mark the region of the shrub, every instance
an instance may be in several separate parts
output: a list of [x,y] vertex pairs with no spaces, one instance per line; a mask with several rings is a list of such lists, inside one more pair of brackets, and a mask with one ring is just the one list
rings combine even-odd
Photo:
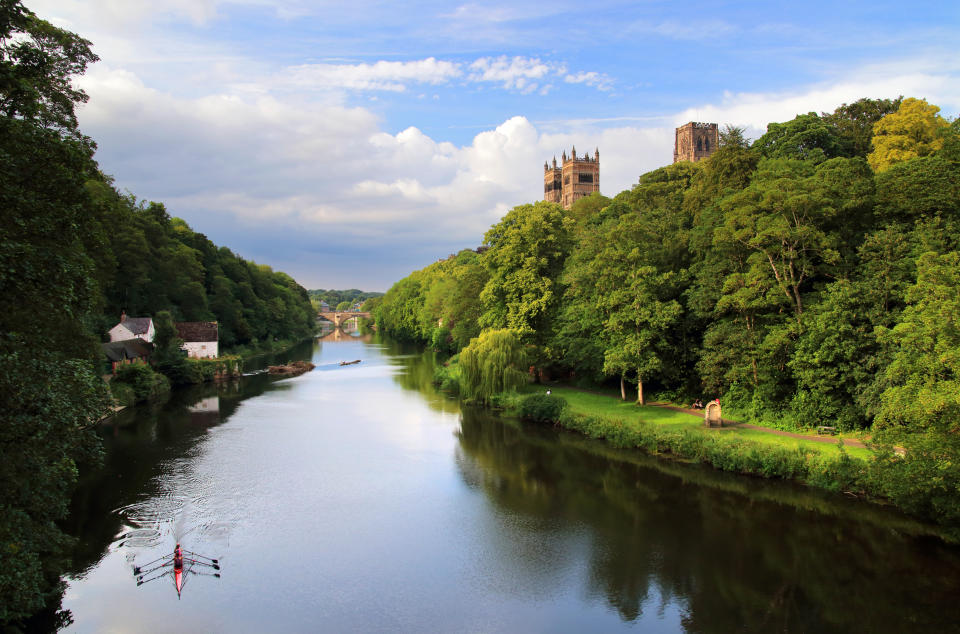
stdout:
[[530,394],[525,396],[520,400],[519,407],[520,414],[524,419],[539,422],[558,422],[563,411],[567,404],[566,400],[559,396],[543,394]]
[[126,406],[132,406],[136,401],[136,396],[132,387],[128,384],[119,382],[115,380],[110,383],[110,388],[113,399],[117,405]]
[[150,366],[140,363],[134,363],[126,365],[122,365],[117,368],[115,376],[111,383],[125,384],[130,386],[133,390],[136,402],[156,399],[169,393],[170,389],[170,381],[163,375],[153,370]]

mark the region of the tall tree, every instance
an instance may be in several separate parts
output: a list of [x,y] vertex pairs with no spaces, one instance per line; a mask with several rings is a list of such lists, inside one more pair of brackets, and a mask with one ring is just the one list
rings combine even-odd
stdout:
[[107,408],[106,388],[94,369],[95,342],[84,331],[97,302],[93,268],[85,246],[102,239],[85,220],[94,210],[84,182],[96,173],[91,144],[77,132],[74,106],[86,97],[70,86],[71,77],[95,59],[85,40],[42,21],[17,2],[6,0],[0,3],[0,272],[0,365],[6,369],[0,381],[0,623],[11,623],[35,612],[60,594],[60,575],[70,542],[54,523],[65,516],[70,493],[77,477],[76,461],[96,455],[98,445],[92,427]]
[[546,335],[550,319],[558,306],[562,293],[559,283],[563,265],[572,247],[572,220],[567,217],[560,206],[552,203],[538,202],[533,205],[522,205],[514,208],[486,233],[484,243],[490,247],[483,256],[491,277],[480,296],[485,309],[480,321],[482,327],[512,329],[527,343],[541,343]]
[[873,150],[867,157],[869,163],[876,172],[883,172],[898,163],[917,157],[929,156],[943,147],[944,139],[940,131],[948,127],[948,122],[939,115],[939,107],[928,103],[924,99],[908,98],[903,100],[897,111],[884,117],[873,125]]
[[853,156],[866,157],[872,150],[873,125],[886,115],[897,111],[903,98],[902,96],[895,99],[860,99],[850,104],[843,104],[832,113],[821,113],[822,119],[835,129],[844,142],[847,156]]
[[892,385],[883,394],[875,428],[881,442],[902,445],[906,450],[903,458],[888,454],[878,463],[887,492],[899,505],[957,528],[960,523],[960,328],[960,252],[940,254],[929,252],[919,258],[917,266],[917,282],[907,293],[908,304],[897,326],[880,330],[880,340],[894,348],[893,360],[885,372]]
[[792,120],[784,123],[770,123],[766,133],[754,142],[753,147],[769,158],[783,158],[807,160],[819,162],[846,154],[843,140],[834,127],[814,112],[799,115]]

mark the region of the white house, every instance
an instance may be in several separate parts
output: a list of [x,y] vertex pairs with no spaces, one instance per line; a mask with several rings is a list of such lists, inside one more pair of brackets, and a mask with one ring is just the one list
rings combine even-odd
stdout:
[[148,342],[153,342],[155,331],[152,318],[148,317],[129,317],[123,312],[120,318],[120,322],[109,331],[110,339],[111,342],[124,341],[140,338]]
[[187,356],[191,358],[218,358],[218,323],[214,322],[179,322],[175,324],[178,338],[184,341],[182,349],[187,351]]

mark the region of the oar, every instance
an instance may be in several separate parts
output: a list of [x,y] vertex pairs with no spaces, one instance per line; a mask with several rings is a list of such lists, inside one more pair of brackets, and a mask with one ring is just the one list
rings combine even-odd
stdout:
[[144,584],[158,579],[171,574],[171,571],[167,571],[163,573],[152,577],[143,579],[143,574],[140,578],[139,576],[137,582],[137,587]]
[[184,552],[199,558],[206,559],[210,561],[215,564],[218,563],[218,559],[213,559],[197,553],[190,551],[184,550]]
[[193,559],[184,560],[198,565],[207,566],[217,570],[221,569],[218,564],[204,562]]
[[162,564],[158,566],[137,572],[135,569],[135,575],[143,576],[151,573],[162,568],[169,566],[173,562],[167,562],[169,563]]
[[164,556],[136,567],[134,569],[134,574],[138,574],[140,570],[145,567],[165,559],[171,558],[173,557],[172,553]]

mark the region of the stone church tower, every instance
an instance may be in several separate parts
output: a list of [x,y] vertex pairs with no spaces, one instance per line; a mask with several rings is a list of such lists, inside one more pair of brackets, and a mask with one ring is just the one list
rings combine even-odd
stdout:
[[574,201],[599,191],[599,152],[597,148],[592,159],[587,153],[578,158],[574,145],[570,158],[563,152],[561,165],[558,166],[556,158],[553,158],[552,165],[545,162],[544,167],[544,200],[561,204],[565,209],[569,209]]
[[675,145],[673,162],[688,161],[694,162],[708,158],[719,146],[719,136],[718,125],[713,123],[690,122],[675,129]]

